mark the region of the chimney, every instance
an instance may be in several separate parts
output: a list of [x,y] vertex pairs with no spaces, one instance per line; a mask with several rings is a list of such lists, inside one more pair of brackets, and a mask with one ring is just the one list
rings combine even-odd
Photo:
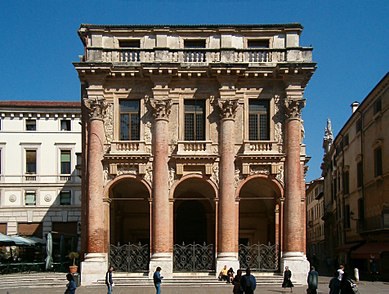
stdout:
[[356,101],[351,104],[352,112],[353,113],[356,111],[359,106],[359,102]]

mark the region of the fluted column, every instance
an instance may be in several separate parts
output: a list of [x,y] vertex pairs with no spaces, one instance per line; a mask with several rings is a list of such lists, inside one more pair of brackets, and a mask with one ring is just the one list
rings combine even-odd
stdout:
[[304,246],[305,242],[305,231],[302,223],[305,211],[302,205],[302,201],[305,191],[302,187],[301,182],[301,144],[302,138],[301,134],[302,128],[301,114],[302,108],[306,105],[302,95],[303,91],[298,85],[289,85],[286,90],[287,97],[285,100],[286,111],[287,117],[285,123],[286,138],[285,181],[285,195],[284,218],[283,243],[283,251],[282,262],[283,266],[288,265],[294,274],[295,279],[300,282],[305,283],[306,278],[306,274],[309,270],[309,264],[306,258]]
[[238,239],[236,225],[237,220],[236,215],[237,211],[235,203],[235,181],[233,180],[235,176],[235,137],[234,139],[235,116],[238,105],[238,99],[219,99],[216,103],[220,111],[221,116],[220,127],[220,133],[219,152],[220,156],[219,173],[219,192],[218,229],[217,267],[216,271],[218,274],[225,264],[228,267],[239,268],[237,247],[236,244]]
[[171,210],[169,199],[169,188],[168,184],[169,180],[168,165],[169,153],[169,133],[168,126],[170,110],[172,103],[171,99],[165,98],[147,98],[147,105],[152,110],[154,118],[153,133],[153,169],[152,192],[152,252],[150,264],[150,273],[151,275],[157,266],[163,267],[165,277],[172,276],[172,267],[171,224]]

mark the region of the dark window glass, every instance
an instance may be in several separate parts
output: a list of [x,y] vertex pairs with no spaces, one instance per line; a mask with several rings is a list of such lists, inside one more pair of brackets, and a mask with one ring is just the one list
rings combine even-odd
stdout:
[[205,140],[205,100],[185,100],[184,105],[184,121],[185,127],[184,136],[184,140],[189,141],[201,140]]
[[380,98],[378,98],[374,103],[374,114],[378,113],[379,112],[382,110],[382,103]]
[[379,147],[374,150],[374,156],[375,172],[375,176],[381,176],[383,172],[382,165],[382,149],[383,148]]
[[343,173],[343,193],[345,194],[349,194],[349,172],[347,171]]
[[204,40],[184,40],[184,47],[187,48],[206,48],[206,41]]
[[36,172],[36,150],[26,150],[26,173],[31,174],[35,174]]
[[248,48],[269,48],[269,40],[248,40]]
[[360,119],[358,119],[356,123],[356,131],[357,133],[361,131],[362,129],[362,120]]
[[61,150],[61,174],[71,174],[71,151],[69,150]]
[[251,99],[249,102],[249,140],[270,140],[269,119],[269,100],[257,100]]
[[362,161],[361,161],[357,163],[357,187],[361,187],[363,183],[363,165]]
[[140,140],[140,116],[139,112],[140,108],[140,104],[139,100],[120,100],[119,104],[120,110],[120,140]]
[[36,120],[26,120],[26,130],[29,131],[36,131]]
[[69,120],[61,120],[61,131],[71,131],[71,121]]
[[69,191],[61,191],[60,194],[60,205],[70,205],[71,203],[71,192]]
[[347,205],[345,207],[344,223],[345,228],[350,228],[350,207],[351,206]]
[[130,40],[119,40],[119,47],[124,48],[140,48],[140,40],[138,39],[132,39]]
[[36,205],[36,192],[34,191],[26,191],[25,196],[25,205]]

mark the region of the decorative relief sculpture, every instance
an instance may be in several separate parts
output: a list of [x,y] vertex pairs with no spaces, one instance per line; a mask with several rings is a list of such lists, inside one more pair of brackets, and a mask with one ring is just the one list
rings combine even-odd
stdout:
[[114,108],[112,103],[109,103],[108,105],[107,103],[106,114],[104,118],[104,127],[106,139],[106,143],[109,144],[112,142],[113,138],[114,127],[113,116],[113,110]]
[[155,119],[168,119],[171,111],[172,104],[172,100],[168,98],[164,99],[157,99],[146,96],[145,99],[148,106],[152,111]]
[[219,185],[219,165],[218,163],[214,163],[212,169],[211,179],[218,185]]
[[168,181],[169,191],[174,183],[175,179],[175,170],[174,168],[170,168],[169,171],[169,177]]
[[234,178],[234,185],[236,189],[239,183],[242,178],[241,174],[239,169],[235,169]]
[[145,169],[146,169],[145,175],[144,176],[144,180],[149,183],[150,186],[152,186],[153,177],[152,173],[153,169],[152,167],[152,163],[148,162]]
[[90,113],[90,118],[93,119],[102,119],[105,117],[106,109],[108,105],[104,98],[104,97],[99,96],[97,97],[92,97],[83,99],[85,106],[89,109]]
[[136,175],[138,174],[138,168],[137,166],[129,165],[118,165],[117,168],[117,175],[127,174]]
[[257,174],[269,175],[271,173],[270,168],[270,166],[264,165],[254,165],[250,166],[250,175],[259,175]]
[[146,144],[151,144],[152,139],[152,135],[151,126],[152,126],[150,121],[147,121],[144,126],[144,139]]
[[283,187],[284,185],[284,169],[283,165],[279,165],[278,170],[278,171],[275,178],[282,184]]

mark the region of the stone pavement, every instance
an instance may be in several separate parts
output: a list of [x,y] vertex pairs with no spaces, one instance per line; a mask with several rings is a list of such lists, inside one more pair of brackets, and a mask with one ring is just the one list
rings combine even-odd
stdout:
[[[200,284],[197,286],[184,287],[176,286],[170,286],[162,287],[162,294],[179,294],[183,293],[198,294],[232,294],[232,289],[231,285],[225,285],[205,286]],[[0,290],[0,294],[48,294],[63,294],[65,289],[61,287],[52,287],[50,288],[17,288],[6,290]],[[389,294],[389,283],[381,282],[365,282],[363,281],[359,283],[359,292],[362,294]],[[151,294],[155,293],[155,288],[151,285],[148,286],[134,287],[124,286],[114,287],[114,291],[113,294]],[[105,286],[99,286],[97,287],[79,287],[76,292],[78,294],[106,294],[107,292]],[[255,292],[256,294],[269,293],[275,294],[280,293],[290,293],[289,289],[282,289],[281,287],[271,286],[260,286]],[[321,276],[320,281],[318,294],[323,294],[328,293],[328,278]],[[306,288],[304,285],[293,289],[293,294],[306,294]],[[5,276],[0,277],[4,278]]]

